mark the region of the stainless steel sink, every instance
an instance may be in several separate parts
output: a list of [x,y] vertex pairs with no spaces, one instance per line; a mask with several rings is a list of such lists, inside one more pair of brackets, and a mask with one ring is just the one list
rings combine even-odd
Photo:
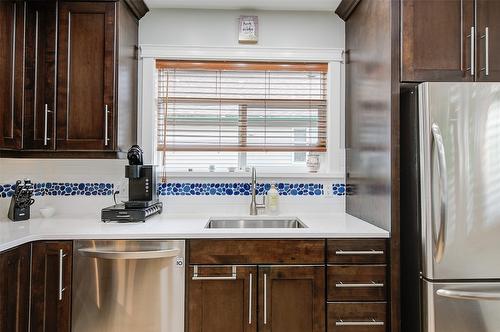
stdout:
[[218,228],[216,229],[227,228],[267,228],[290,229],[309,228],[300,219],[293,217],[242,217],[240,218],[211,218],[205,227],[207,229],[211,229]]

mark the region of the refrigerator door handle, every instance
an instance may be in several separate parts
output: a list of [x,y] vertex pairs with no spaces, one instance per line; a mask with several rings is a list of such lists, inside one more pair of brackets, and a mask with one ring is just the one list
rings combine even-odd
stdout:
[[484,292],[474,291],[454,290],[440,289],[436,291],[436,295],[443,297],[462,300],[483,300],[496,301],[500,301],[500,292]]
[[[435,228],[433,228],[435,251],[434,256],[436,261],[439,263],[443,257],[445,246],[447,201],[448,197],[448,189],[447,172],[445,151],[444,147],[443,140],[439,126],[435,122],[432,125],[432,135],[433,139],[432,144],[436,147],[435,151],[437,152],[438,160],[439,183],[440,217],[439,228],[437,238],[435,236]],[[431,171],[433,168],[432,163],[431,165]],[[432,174],[430,178],[433,178]]]

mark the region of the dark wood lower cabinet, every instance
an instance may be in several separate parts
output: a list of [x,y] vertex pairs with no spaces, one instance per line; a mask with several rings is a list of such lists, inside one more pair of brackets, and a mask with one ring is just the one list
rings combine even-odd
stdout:
[[321,266],[272,266],[270,267],[259,267],[259,331],[274,332],[325,332],[325,268]]
[[327,267],[327,272],[328,283],[327,290],[327,296],[329,301],[385,301],[387,296],[386,265],[335,265]]
[[257,331],[256,313],[257,293],[257,266],[236,266],[236,274],[233,278],[233,266],[197,266],[197,275],[195,275],[195,266],[190,266],[188,274],[188,288],[187,325],[187,332],[253,332]]
[[31,331],[49,331],[53,332],[64,331],[70,331],[71,313],[71,282],[72,260],[72,241],[45,241],[33,243],[32,248],[32,270],[31,293]]
[[387,327],[387,316],[386,309],[387,305],[385,302],[373,303],[365,303],[358,302],[354,303],[329,303],[327,308],[328,332],[385,332]]
[[0,254],[0,332],[23,332],[28,331],[29,313],[30,258],[30,245],[26,244],[7,251]]
[[[224,265],[214,266],[198,266],[196,274],[195,266],[191,265],[188,272],[187,311],[187,332],[253,332],[257,331],[282,332],[325,332],[325,270],[324,266],[230,266]],[[231,276],[235,267],[236,271],[235,278]]]

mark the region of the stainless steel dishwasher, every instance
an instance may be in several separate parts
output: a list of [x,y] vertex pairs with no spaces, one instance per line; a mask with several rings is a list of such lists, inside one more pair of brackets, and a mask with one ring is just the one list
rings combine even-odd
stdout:
[[72,317],[72,332],[138,332],[184,332],[184,276],[185,272],[184,261],[185,242],[180,240],[169,241],[157,240],[79,240],[74,242],[74,251]]

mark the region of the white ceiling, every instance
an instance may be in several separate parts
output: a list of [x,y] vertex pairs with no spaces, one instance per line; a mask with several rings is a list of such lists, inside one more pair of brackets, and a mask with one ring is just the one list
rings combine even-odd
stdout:
[[144,0],[150,8],[176,8],[199,9],[214,9],[237,10],[283,10],[306,11],[334,11],[340,2],[342,0]]

